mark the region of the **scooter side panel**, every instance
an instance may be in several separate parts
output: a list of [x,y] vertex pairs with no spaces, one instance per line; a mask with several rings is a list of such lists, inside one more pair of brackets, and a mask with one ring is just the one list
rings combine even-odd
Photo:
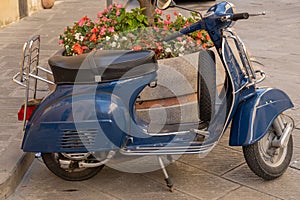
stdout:
[[[129,117],[128,110],[120,98],[110,93],[104,92],[86,91],[87,86],[78,89],[75,93],[74,88],[69,90],[69,92],[73,91],[72,95],[67,92],[66,86],[58,87],[56,91],[47,99],[41,105],[32,117],[27,126],[22,147],[25,152],[75,152],[98,151],[102,151],[110,149],[117,149],[120,147],[123,134],[129,131],[128,121]],[[64,94],[58,94],[62,89]]]
[[238,109],[235,114],[232,123],[229,145],[234,146],[243,146],[252,144],[261,139],[266,133],[275,118],[284,111],[288,109],[294,107],[289,97],[282,91],[277,89],[267,88],[262,89],[258,89],[256,95],[248,100],[243,102],[239,105]]

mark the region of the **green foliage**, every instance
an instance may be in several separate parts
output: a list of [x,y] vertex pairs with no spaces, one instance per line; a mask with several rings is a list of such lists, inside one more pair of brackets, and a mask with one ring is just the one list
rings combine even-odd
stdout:
[[154,26],[148,29],[149,23],[146,16],[142,13],[146,8],[137,8],[133,9],[129,12],[119,4],[115,4],[98,13],[95,22],[86,16],[74,23],[73,27],[67,27],[62,35],[60,35],[60,44],[62,44],[66,50],[66,55],[70,56],[85,53],[95,49],[130,49],[135,50],[150,49],[156,52],[156,54],[159,59],[178,56],[198,50],[203,47],[205,48],[210,47],[213,45],[208,35],[205,31],[197,31],[189,36],[181,37],[176,40],[168,42],[162,42],[165,36],[181,29],[193,23],[197,22],[200,18],[197,13],[191,13],[190,17],[186,18],[174,11],[174,16],[169,15],[163,15],[162,11],[156,9],[154,20]]

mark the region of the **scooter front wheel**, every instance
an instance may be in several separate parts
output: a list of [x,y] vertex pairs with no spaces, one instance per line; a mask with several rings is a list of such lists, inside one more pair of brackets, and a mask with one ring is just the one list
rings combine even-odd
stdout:
[[257,175],[261,177],[266,180],[272,180],[282,175],[287,169],[290,163],[292,157],[293,151],[293,142],[292,135],[289,136],[287,145],[283,147],[273,147],[272,142],[277,136],[273,127],[270,128],[264,137],[255,143],[247,146],[243,146],[243,151],[245,159],[250,169]]
[[[78,165],[78,161],[74,160],[76,161],[71,160],[62,154],[60,153],[42,153],[42,158],[45,164],[49,170],[57,176],[65,180],[72,181],[81,181],[86,180],[93,177],[94,176],[104,167],[104,165],[98,166],[100,167],[84,168],[79,168]],[[60,160],[69,161],[73,162],[67,167],[62,167],[60,163]]]

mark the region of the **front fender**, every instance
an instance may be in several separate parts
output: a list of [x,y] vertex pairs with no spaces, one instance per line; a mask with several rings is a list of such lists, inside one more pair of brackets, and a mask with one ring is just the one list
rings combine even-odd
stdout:
[[232,146],[244,146],[252,144],[261,139],[266,133],[275,118],[284,111],[294,106],[287,94],[282,91],[277,89],[267,88],[262,89],[258,89],[256,95],[240,104],[233,118],[231,130],[230,135],[230,139],[229,144]]

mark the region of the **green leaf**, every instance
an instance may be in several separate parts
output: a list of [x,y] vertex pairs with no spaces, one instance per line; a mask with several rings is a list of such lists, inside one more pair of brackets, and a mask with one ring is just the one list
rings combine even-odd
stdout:
[[143,22],[144,21],[144,17],[146,16],[142,15],[137,15],[137,18],[139,22]]

